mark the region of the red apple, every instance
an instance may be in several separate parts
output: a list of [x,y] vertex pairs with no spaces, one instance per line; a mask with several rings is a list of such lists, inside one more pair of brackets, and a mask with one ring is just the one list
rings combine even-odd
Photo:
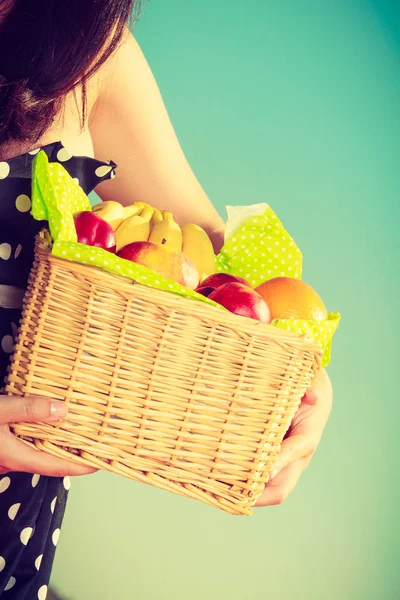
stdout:
[[206,297],[208,297],[215,289],[214,287],[208,286],[202,286],[202,285],[195,290],[195,291],[200,294]]
[[144,266],[164,277],[183,285],[192,290],[196,289],[199,283],[199,274],[197,269],[191,259],[182,252],[176,251],[165,245],[147,241],[137,241],[126,245],[117,252],[118,256]]
[[250,283],[244,279],[240,277],[225,273],[215,273],[204,280],[201,284],[202,287],[206,287],[211,286],[211,287],[218,288],[223,285],[227,283],[233,282],[242,284],[251,288],[252,287]]
[[219,287],[209,295],[210,299],[223,306],[233,313],[258,320],[264,323],[270,323],[270,311],[264,299],[256,292],[247,285],[235,282],[230,282]]
[[116,240],[115,233],[110,224],[96,214],[89,211],[84,211],[74,215],[74,221],[79,243],[85,244],[91,246],[99,247],[114,253],[116,248]]

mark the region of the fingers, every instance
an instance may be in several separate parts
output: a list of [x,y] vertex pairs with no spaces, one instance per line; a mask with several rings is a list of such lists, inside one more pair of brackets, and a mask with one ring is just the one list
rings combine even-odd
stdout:
[[281,471],[290,465],[290,464],[303,458],[311,456],[315,451],[317,444],[311,436],[292,434],[282,442],[281,449],[276,462],[270,474],[270,479],[276,478]]
[[42,397],[26,397],[0,396],[0,424],[5,424],[19,422],[34,422],[45,421],[49,422],[59,420],[65,417],[68,411],[66,404],[57,401]]
[[97,469],[76,464],[35,449],[22,442],[9,432],[1,432],[0,441],[1,439],[0,454],[1,471],[6,472],[17,471],[57,477],[85,475],[86,474],[94,473]]
[[257,507],[272,506],[282,504],[294,489],[295,488],[302,473],[308,465],[312,457],[307,457],[298,460],[292,463],[283,470],[272,481],[268,482],[259,498],[257,500],[255,506]]
[[309,388],[306,392],[302,399],[302,402],[311,406],[313,406],[317,403],[318,399],[318,397],[316,392],[313,388]]
[[96,469],[80,465],[74,463],[34,449],[19,440],[11,434],[7,426],[9,423],[20,422],[50,422],[59,420],[66,416],[68,411],[67,405],[61,402],[42,397],[22,397],[0,396],[0,472],[18,471],[58,477],[82,475],[95,472]]
[[332,386],[328,375],[326,369],[321,369],[317,374],[310,389],[308,389],[302,400],[303,403],[313,406],[320,400],[324,402],[327,406],[332,404]]

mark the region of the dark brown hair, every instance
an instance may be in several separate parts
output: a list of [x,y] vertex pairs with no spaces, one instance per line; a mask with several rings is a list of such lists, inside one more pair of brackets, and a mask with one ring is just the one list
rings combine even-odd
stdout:
[[62,107],[66,94],[81,86],[83,98],[83,120],[85,119],[86,103],[86,82],[113,53],[122,39],[126,24],[130,21],[133,9],[138,7],[139,2],[134,0],[13,0],[0,0],[0,18],[2,8],[6,15],[0,23],[0,145],[13,141],[34,143],[42,136]]

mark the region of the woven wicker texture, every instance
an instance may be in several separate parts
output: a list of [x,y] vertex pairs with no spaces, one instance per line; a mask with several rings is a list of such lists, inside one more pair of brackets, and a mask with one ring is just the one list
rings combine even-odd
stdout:
[[68,417],[57,424],[16,424],[12,430],[24,440],[47,452],[106,470],[208,503],[233,514],[251,514],[251,507],[263,488],[282,441],[304,393],[320,365],[322,352],[320,346],[299,336],[211,306],[140,285],[90,266],[81,265],[53,257],[40,240],[25,300],[22,320],[6,388],[9,395],[42,395],[65,401],[69,407]]

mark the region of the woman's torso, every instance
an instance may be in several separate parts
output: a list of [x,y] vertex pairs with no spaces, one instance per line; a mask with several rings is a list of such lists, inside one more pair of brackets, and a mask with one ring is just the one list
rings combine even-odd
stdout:
[[33,257],[34,239],[40,224],[30,216],[31,200],[31,185],[30,178],[32,161],[39,148],[44,148],[50,161],[60,162],[88,195],[101,181],[114,176],[113,163],[105,163],[94,159],[95,153],[88,124],[96,113],[95,106],[98,99],[99,76],[94,76],[87,85],[87,121],[82,127],[82,101],[80,92],[68,94],[63,112],[55,118],[52,125],[41,139],[33,143],[14,143],[0,149],[0,284],[10,285],[22,288],[26,285]]

